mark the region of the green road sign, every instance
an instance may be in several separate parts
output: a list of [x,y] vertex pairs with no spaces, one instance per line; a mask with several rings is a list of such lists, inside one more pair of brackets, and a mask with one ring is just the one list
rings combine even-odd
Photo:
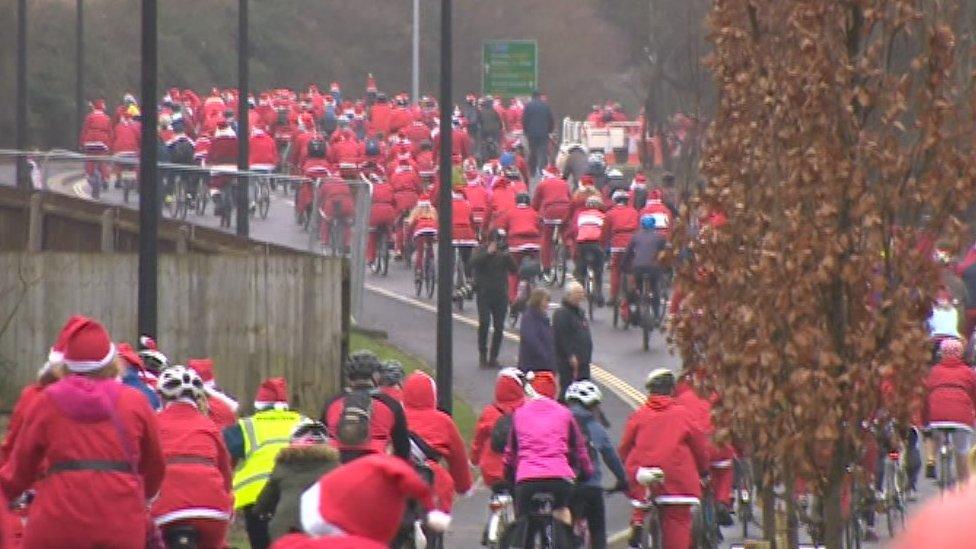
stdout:
[[482,85],[484,94],[506,96],[523,96],[528,95],[537,88],[538,70],[537,41],[533,40],[494,40],[485,42],[483,48],[483,76]]

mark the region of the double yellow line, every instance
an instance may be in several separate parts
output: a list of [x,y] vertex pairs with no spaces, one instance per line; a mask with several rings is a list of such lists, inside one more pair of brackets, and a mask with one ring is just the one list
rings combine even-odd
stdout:
[[[633,409],[637,409],[644,403],[646,396],[640,391],[609,371],[593,363],[591,367],[591,375],[594,380],[605,387],[616,395],[627,405]],[[364,287],[368,290],[379,295],[435,313],[437,309],[432,305],[371,284],[365,284]],[[458,313],[452,313],[454,319],[471,327],[477,328],[478,322]],[[509,330],[505,330],[504,337],[509,340],[515,342],[521,341],[519,335]]]

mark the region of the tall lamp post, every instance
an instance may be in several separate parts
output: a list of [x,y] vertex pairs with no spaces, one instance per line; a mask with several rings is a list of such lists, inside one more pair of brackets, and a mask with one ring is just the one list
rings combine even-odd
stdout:
[[420,0],[413,0],[412,51],[412,79],[411,96],[415,102],[419,97],[419,79],[420,63],[419,59],[420,29]]
[[[245,171],[249,169],[249,134],[248,89],[248,0],[239,0],[238,43],[238,153],[237,166],[239,171]],[[249,195],[248,191],[250,183],[248,177],[240,177],[239,184],[237,222],[237,235],[246,238],[249,234]]]
[[442,206],[439,213],[438,270],[437,331],[436,347],[437,399],[440,408],[450,414],[452,407],[453,361],[452,328],[453,286],[454,257],[452,243],[452,144],[452,116],[453,112],[452,89],[452,41],[451,0],[441,0],[440,100],[440,156],[439,173],[440,181],[439,202]]
[[84,0],[76,0],[76,79],[75,86],[76,120],[75,135],[79,135],[83,124],[85,114],[84,97]]
[[[27,0],[18,0],[17,9],[17,55],[16,78],[16,127],[15,146],[18,151],[26,150],[27,133]],[[16,160],[16,181],[18,186],[25,189],[30,187],[30,181],[26,159],[22,156],[18,156]]]
[[160,204],[158,192],[157,135],[157,0],[142,0],[141,43],[141,144],[139,169],[140,185],[138,291],[138,324],[139,334],[157,338],[157,288],[158,268],[157,239]]

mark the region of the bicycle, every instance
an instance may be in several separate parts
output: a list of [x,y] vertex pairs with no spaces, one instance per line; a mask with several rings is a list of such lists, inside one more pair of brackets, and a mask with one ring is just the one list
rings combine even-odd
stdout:
[[[221,204],[220,226],[223,228],[230,228],[231,226],[233,213],[237,202],[235,196],[239,191],[239,187],[236,181],[228,181],[224,184],[225,188],[224,191],[220,193],[219,197]],[[216,199],[215,206],[216,208]]]
[[180,174],[174,174],[169,180],[163,199],[168,213],[171,219],[186,219],[187,211],[187,193],[185,187],[184,177]]
[[903,530],[905,526],[906,493],[908,481],[906,468],[901,452],[891,451],[885,456],[883,464],[883,483],[881,492],[879,496],[879,503],[880,509],[885,515],[889,537],[893,538],[895,534],[895,523],[899,521]]
[[489,518],[485,530],[484,545],[490,549],[501,549],[506,546],[501,545],[503,538],[514,520],[513,498],[510,494],[506,492],[493,494],[489,502]]
[[455,292],[453,297],[456,305],[459,311],[463,311],[465,296],[465,290],[468,286],[468,279],[464,260],[465,254],[462,249],[469,249],[468,256],[470,257],[471,246],[455,244],[454,249],[455,250],[454,261],[455,270],[454,283]]
[[646,352],[650,346],[650,334],[658,325],[660,321],[660,304],[658,308],[653,307],[653,286],[650,276],[642,275],[638,275],[637,289],[638,293],[637,297],[639,321],[641,329],[642,339],[642,350]]
[[569,528],[556,520],[553,514],[555,497],[552,493],[544,492],[539,492],[532,495],[530,506],[530,511],[527,516],[521,518],[505,531],[500,547],[506,549],[520,549],[524,548],[547,549],[563,549],[571,546]]
[[541,276],[541,271],[537,260],[537,256],[539,249],[538,245],[530,244],[519,248],[517,252],[522,255],[517,276],[518,281],[515,301],[511,304],[509,315],[511,322],[513,329],[517,324],[521,315],[536,284],[536,279]]
[[959,457],[952,438],[955,431],[962,431],[968,433],[972,433],[972,428],[964,424],[952,422],[931,422],[927,428],[935,431],[941,438],[938,454],[939,461],[937,482],[940,492],[940,496],[944,496],[945,492],[953,487],[957,480],[957,466],[956,461]]
[[320,215],[322,219],[327,221],[329,225],[329,239],[328,246],[331,256],[336,257],[340,257],[344,255],[344,225],[341,213],[342,205],[340,201],[334,201],[332,205],[333,207],[333,215],[327,219],[324,210],[320,210]]
[[553,262],[551,268],[543,272],[542,279],[545,284],[551,287],[564,287],[568,268],[568,250],[563,239],[562,230],[563,220],[544,220],[545,225],[552,227],[551,247],[553,256],[552,258]]
[[656,467],[639,467],[636,472],[635,476],[638,483],[646,489],[646,496],[643,500],[631,499],[631,507],[643,513],[643,518],[638,542],[641,549],[663,549],[663,534],[659,506],[662,502],[661,498],[665,477],[664,471]]
[[715,502],[714,493],[709,482],[704,482],[702,497],[698,506],[693,508],[692,515],[692,525],[693,539],[697,549],[716,549],[722,538],[716,518]]
[[192,201],[195,211],[198,216],[203,216],[206,214],[207,204],[210,197],[209,174],[202,173],[198,173],[194,184],[195,192]]
[[749,539],[749,527],[750,523],[754,524],[759,527],[754,510],[753,503],[755,495],[755,486],[751,458],[736,458],[733,463],[736,479],[736,483],[734,491],[736,514],[742,525],[742,539]]
[[[123,192],[123,202],[127,204],[129,203],[130,194],[137,190],[138,172],[138,165],[126,162],[121,164],[118,175],[119,181],[119,185]],[[138,154],[131,152],[119,153],[119,157],[129,160],[138,159]]]
[[257,183],[257,196],[256,200],[257,212],[262,221],[267,219],[270,207],[271,189],[271,182],[272,180],[270,176],[263,176],[258,178]]
[[376,258],[372,266],[373,273],[378,275],[387,276],[388,272],[390,257],[390,229],[386,226],[382,226],[375,229],[377,233],[376,238]]
[[584,284],[583,284],[587,302],[587,311],[588,319],[592,321],[593,317],[593,312],[595,300],[595,272],[591,266],[587,266],[584,275]]
[[424,247],[424,258],[423,265],[418,266],[420,276],[415,277],[415,282],[416,296],[420,297],[423,291],[428,299],[433,298],[436,284],[436,265],[434,257],[433,237],[430,238],[425,238]]

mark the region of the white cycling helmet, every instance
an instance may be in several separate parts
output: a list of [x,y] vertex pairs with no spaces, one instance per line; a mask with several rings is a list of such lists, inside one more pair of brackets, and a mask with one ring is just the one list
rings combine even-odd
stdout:
[[598,386],[589,380],[579,380],[570,384],[565,393],[565,398],[567,401],[576,400],[586,406],[591,406],[602,401],[602,393]]
[[157,389],[165,400],[175,400],[182,397],[197,399],[202,398],[205,394],[205,388],[201,377],[193,370],[182,365],[175,365],[162,371],[157,382]]
[[157,373],[169,367],[169,362],[167,357],[159,351],[154,349],[145,349],[138,352],[138,355],[142,358],[145,368],[153,373]]
[[505,367],[500,370],[498,374],[498,378],[508,377],[516,381],[519,385],[524,386],[526,377],[523,371],[515,367]]

